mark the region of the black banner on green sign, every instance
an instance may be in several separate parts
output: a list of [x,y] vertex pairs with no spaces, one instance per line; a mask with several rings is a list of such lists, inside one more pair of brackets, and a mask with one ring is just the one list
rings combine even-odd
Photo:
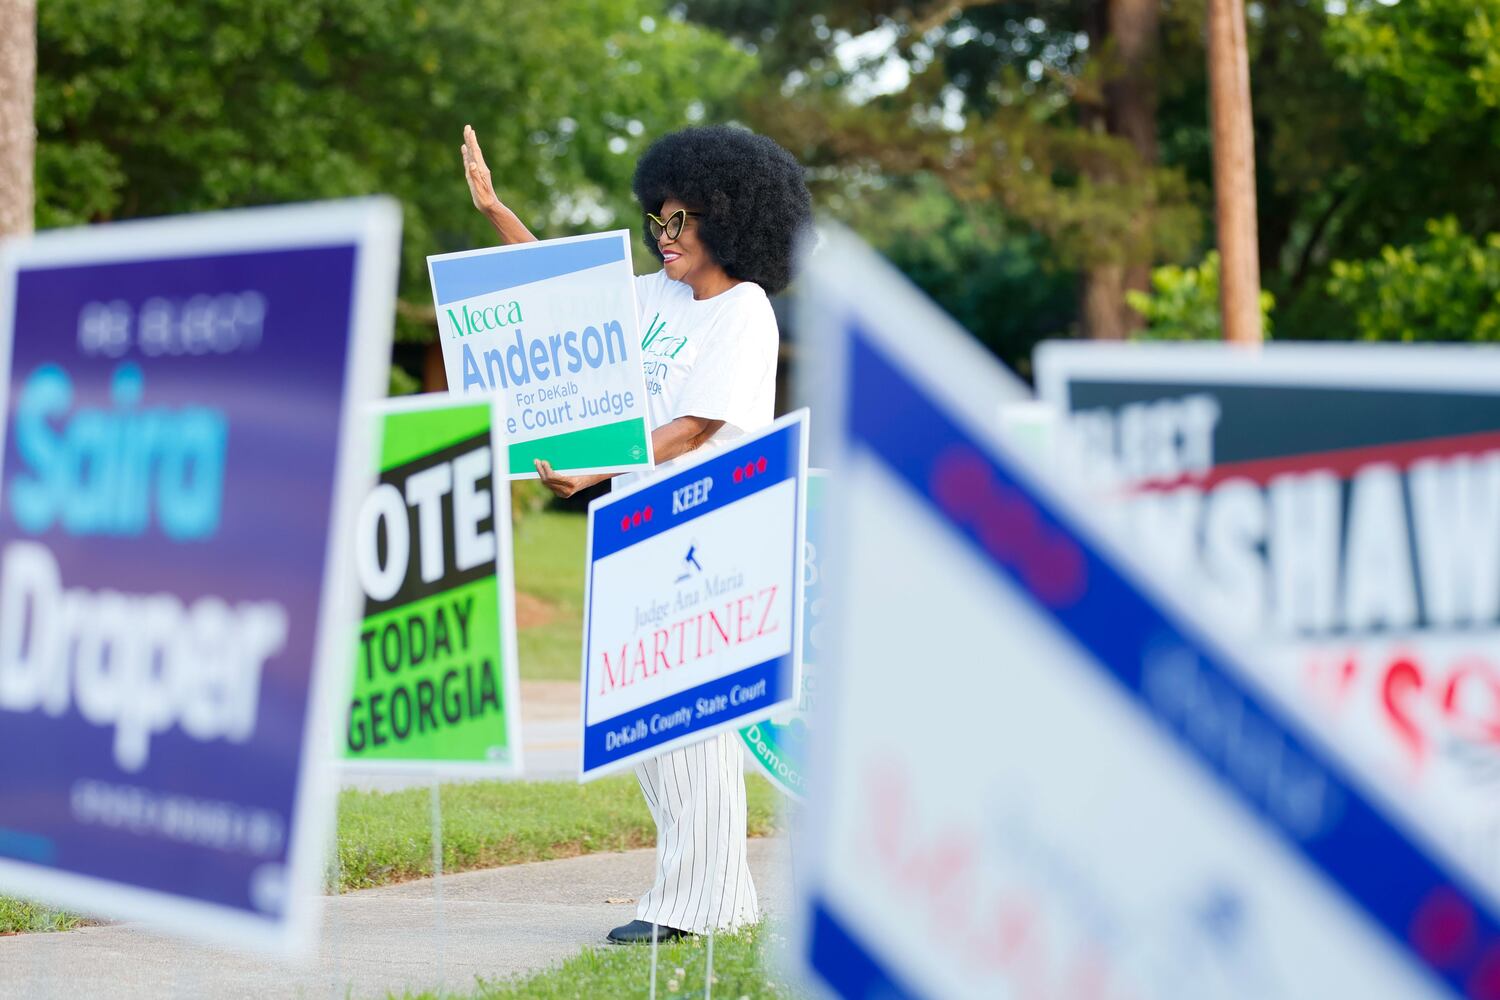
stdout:
[[519,773],[521,762],[508,478],[494,475],[495,456],[505,454],[490,403],[456,403],[445,394],[387,402],[376,413],[380,461],[378,483],[364,501],[357,522],[356,561],[364,599],[364,617],[358,637],[342,756],[345,763],[378,770]]

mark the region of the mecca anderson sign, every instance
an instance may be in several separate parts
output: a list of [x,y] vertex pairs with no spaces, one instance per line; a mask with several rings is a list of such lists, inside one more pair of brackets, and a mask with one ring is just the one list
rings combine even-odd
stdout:
[[500,466],[513,478],[535,477],[534,459],[545,459],[558,471],[572,473],[638,471],[653,468],[629,233],[624,230],[432,256],[428,263],[449,390],[455,395],[476,398],[494,395],[502,399],[509,460]]

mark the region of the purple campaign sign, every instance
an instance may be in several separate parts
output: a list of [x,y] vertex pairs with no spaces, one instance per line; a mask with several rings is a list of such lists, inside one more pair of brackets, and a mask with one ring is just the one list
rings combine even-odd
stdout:
[[0,274],[0,343],[9,340],[0,477],[0,789],[0,890],[40,895],[85,910],[152,919],[180,932],[267,946],[300,946],[320,865],[326,797],[312,795],[314,740],[328,722],[323,704],[325,646],[346,654],[354,604],[343,553],[348,508],[369,468],[352,414],[378,392],[388,354],[397,224],[390,202],[372,201],[238,213],[50,235],[12,249]]

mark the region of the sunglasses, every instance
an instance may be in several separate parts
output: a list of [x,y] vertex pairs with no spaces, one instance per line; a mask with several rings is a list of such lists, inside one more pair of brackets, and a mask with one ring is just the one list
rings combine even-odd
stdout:
[[698,218],[702,213],[688,211],[684,209],[679,209],[664,220],[652,213],[645,213],[648,232],[653,239],[660,240],[664,233],[668,242],[674,242],[679,238],[687,217]]

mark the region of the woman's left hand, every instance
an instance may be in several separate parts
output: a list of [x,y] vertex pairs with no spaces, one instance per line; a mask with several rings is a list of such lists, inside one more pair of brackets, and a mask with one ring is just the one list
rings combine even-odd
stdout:
[[559,498],[566,499],[583,489],[593,485],[607,477],[593,476],[575,477],[556,473],[546,460],[536,459],[534,464],[542,483]]

